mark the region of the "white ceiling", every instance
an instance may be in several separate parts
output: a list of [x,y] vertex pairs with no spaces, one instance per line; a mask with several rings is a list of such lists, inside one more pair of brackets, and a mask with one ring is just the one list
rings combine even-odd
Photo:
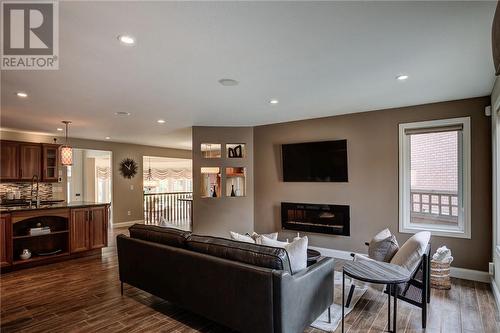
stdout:
[[[73,120],[70,136],[100,140],[109,135],[115,141],[184,148],[191,147],[191,125],[255,125],[487,95],[491,92],[494,80],[491,52],[491,25],[496,2],[406,2],[60,2],[60,69],[55,71],[1,71],[1,127],[53,133],[63,119]],[[121,45],[116,38],[120,34],[131,34],[137,38],[137,45],[130,47]],[[241,82],[237,87],[223,87],[217,81],[222,78],[232,78]],[[26,90],[30,97],[22,100],[13,94],[18,90]],[[411,77],[404,83],[394,79],[401,72]],[[122,118],[113,115],[117,111],[129,111],[131,116]],[[270,98],[279,98],[279,105],[269,105]],[[167,121],[163,126],[155,122],[161,118]]]

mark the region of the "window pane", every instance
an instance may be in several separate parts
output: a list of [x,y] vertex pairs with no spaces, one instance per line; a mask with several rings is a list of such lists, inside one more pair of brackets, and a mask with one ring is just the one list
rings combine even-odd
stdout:
[[439,132],[416,134],[410,135],[410,165],[411,185],[410,189],[412,199],[417,195],[421,197],[422,207],[420,211],[413,208],[410,217],[412,223],[421,223],[454,226],[458,226],[458,191],[459,169],[458,157],[459,131],[449,131],[447,132]]

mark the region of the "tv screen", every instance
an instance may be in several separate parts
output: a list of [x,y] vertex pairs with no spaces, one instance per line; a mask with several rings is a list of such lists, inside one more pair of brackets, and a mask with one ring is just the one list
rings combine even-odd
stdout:
[[282,145],[283,180],[286,182],[348,182],[347,151],[347,140],[337,140],[335,141],[329,141],[291,144],[286,144]]

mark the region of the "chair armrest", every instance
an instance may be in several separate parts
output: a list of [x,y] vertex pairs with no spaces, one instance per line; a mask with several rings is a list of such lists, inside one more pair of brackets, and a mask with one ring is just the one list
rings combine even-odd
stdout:
[[334,290],[334,260],[331,258],[322,258],[318,262],[299,272],[293,275],[287,272],[281,271],[273,271],[273,280],[275,332],[279,333],[292,332],[301,332],[323,313],[333,302]]

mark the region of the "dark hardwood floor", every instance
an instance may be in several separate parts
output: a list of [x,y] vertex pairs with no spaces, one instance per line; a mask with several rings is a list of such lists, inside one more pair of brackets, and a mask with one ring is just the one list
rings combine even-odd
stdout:
[[[142,291],[126,285],[124,295],[120,295],[116,250],[114,242],[117,233],[126,233],[127,229],[115,230],[109,237],[111,243],[109,247],[103,250],[103,258],[82,258],[5,274],[0,277],[1,325],[1,332],[195,332],[227,332],[227,329]],[[398,332],[452,332],[478,333],[500,332],[500,324],[491,290],[488,284],[454,279],[452,289],[448,291],[432,290],[432,300],[429,311],[428,329],[424,331],[420,325],[420,309],[402,302],[398,302]],[[362,298],[346,319],[347,332],[382,332],[386,329],[387,301],[385,295],[369,290]],[[307,333],[318,333],[322,331],[308,328]],[[341,267],[340,261],[337,268]]]

